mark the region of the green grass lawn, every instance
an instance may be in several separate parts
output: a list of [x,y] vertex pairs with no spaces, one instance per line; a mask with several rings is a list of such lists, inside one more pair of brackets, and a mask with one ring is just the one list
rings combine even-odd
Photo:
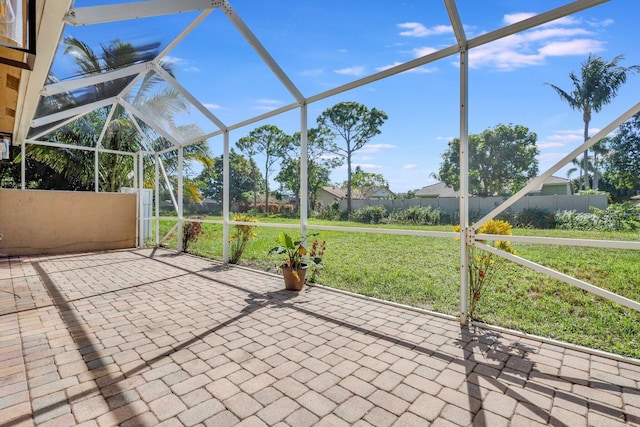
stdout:
[[[459,243],[454,239],[329,231],[321,231],[317,239],[327,241],[327,251],[323,260],[325,267],[318,281],[324,285],[394,302],[454,315],[459,312]],[[487,323],[633,357],[640,358],[640,313],[521,266],[507,263],[479,304],[477,315]],[[520,256],[570,275],[633,300],[640,301],[640,251],[513,243]],[[275,272],[279,257],[267,257],[268,250],[277,245],[276,238],[281,228],[259,227],[257,239],[249,243],[240,264]],[[203,223],[203,235],[188,248],[190,253],[214,259],[222,259],[222,225]],[[640,240],[640,233],[598,232],[590,233],[561,230],[546,230],[516,229],[512,234],[614,240]],[[313,225],[364,226],[357,223],[310,220],[309,230],[313,233]],[[391,228],[451,231],[450,227],[385,226]],[[260,222],[295,222],[295,220],[264,219]],[[161,230],[167,232],[172,224],[166,221],[161,224]],[[177,243],[174,237],[165,243],[175,248]],[[298,237],[298,228],[284,230]]]

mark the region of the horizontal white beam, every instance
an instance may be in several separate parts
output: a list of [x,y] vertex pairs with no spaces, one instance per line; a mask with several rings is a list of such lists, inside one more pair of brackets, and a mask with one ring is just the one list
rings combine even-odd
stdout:
[[368,76],[309,97],[306,100],[308,104],[360,87],[365,85],[418,67],[453,55],[459,52],[458,44],[449,47],[398,65]]
[[61,120],[64,120],[70,117],[82,115],[97,109],[111,105],[118,101],[116,97],[112,97],[103,100],[72,108],[56,113],[45,116],[32,120],[31,127],[38,127]]
[[604,240],[586,239],[564,238],[543,237],[531,236],[495,235],[493,234],[475,234],[476,241],[481,240],[520,242],[538,244],[548,244],[564,246],[591,247],[621,249],[636,249],[640,250],[640,242],[636,241],[620,241]]
[[220,0],[155,0],[153,1],[144,1],[121,4],[116,4],[97,6],[84,7],[71,9],[64,18],[65,22],[74,26],[78,26],[135,19],[173,14],[190,11],[212,9],[218,7]]
[[128,152],[116,150],[76,145],[59,143],[47,141],[25,141],[25,143],[35,145],[46,146],[58,148],[78,150],[85,151],[97,151],[103,153],[108,153],[120,155],[128,155],[133,156],[137,153],[133,152]]
[[527,267],[561,281],[579,288],[637,311],[640,311],[640,303],[603,289],[555,270],[506,252],[476,241],[473,245],[493,254],[504,258],[523,266]]
[[228,127],[228,130],[234,130],[248,125],[280,114],[300,107],[300,105],[296,103],[292,103],[260,115],[237,123]]
[[133,75],[139,74],[146,71],[153,64],[141,63],[117,70],[72,80],[54,83],[44,86],[41,92],[41,96],[50,96],[61,93],[66,92],[85,87]]
[[498,39],[524,31],[552,21],[578,12],[609,1],[611,0],[577,0],[546,12],[536,15],[532,17],[501,28],[497,30],[476,37],[468,41],[468,49],[489,43]]
[[84,115],[90,112],[85,112],[87,113],[76,116],[71,117],[51,127],[50,127],[43,131],[26,139],[26,141],[30,141],[37,140],[41,137],[45,135],[49,134],[62,127],[78,119]]
[[[515,24],[484,34],[467,42],[467,50],[516,33],[559,18],[610,0],[578,0],[561,7],[519,22]],[[315,95],[307,98],[307,103],[312,103],[368,84],[412,69],[447,57],[457,53],[461,50],[459,45],[454,45],[402,64],[390,68],[360,79]]]

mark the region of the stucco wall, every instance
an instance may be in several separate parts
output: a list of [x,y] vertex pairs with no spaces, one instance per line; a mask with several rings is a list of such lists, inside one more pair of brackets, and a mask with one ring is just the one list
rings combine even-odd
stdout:
[[0,194],[0,232],[4,236],[0,242],[0,255],[21,255],[103,250],[135,247],[136,241],[136,196],[132,194],[76,192],[1,189]]

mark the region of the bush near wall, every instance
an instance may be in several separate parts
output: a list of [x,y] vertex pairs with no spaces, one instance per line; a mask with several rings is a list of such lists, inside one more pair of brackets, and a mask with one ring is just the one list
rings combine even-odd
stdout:
[[360,209],[354,210],[348,218],[353,221],[358,222],[369,224],[373,224],[386,223],[387,215],[387,209],[383,206],[367,206]]
[[443,220],[445,220],[447,216],[441,209],[435,209],[430,206],[420,207],[422,206],[416,206],[405,210],[394,210],[389,216],[389,223],[411,225],[441,225]]
[[590,231],[624,231],[640,229],[640,207],[631,202],[626,202],[611,205],[605,210],[592,208],[592,213],[583,213],[572,211],[560,211],[555,214],[557,228]]

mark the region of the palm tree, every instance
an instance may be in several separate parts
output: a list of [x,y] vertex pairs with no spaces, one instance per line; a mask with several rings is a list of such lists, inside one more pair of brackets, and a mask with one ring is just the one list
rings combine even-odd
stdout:
[[[101,46],[102,51],[99,56],[87,44],[72,37],[64,39],[65,53],[72,56],[79,69],[78,74],[83,76],[100,74],[153,59],[157,56],[159,44],[151,44],[138,47],[116,40]],[[175,90],[168,88],[154,91],[161,79],[154,73],[147,73],[139,85],[135,95],[127,94],[129,102],[142,110],[147,111],[173,135],[181,135],[189,139],[203,132],[195,125],[175,125],[174,115],[188,110],[184,100]],[[94,180],[93,153],[79,150],[30,145],[28,155],[66,175],[80,180],[89,189]],[[132,76],[101,83],[79,93],[65,93],[51,97],[42,103],[37,114],[44,115],[74,106],[81,105],[119,95],[132,80]],[[107,118],[108,108],[102,108],[88,114],[52,133],[49,138],[71,145],[95,146]],[[103,148],[119,151],[135,152],[142,146],[143,138],[122,107],[118,104],[101,143]],[[100,157],[98,169],[100,186],[104,191],[117,191],[121,186],[131,185],[132,179],[133,162],[130,156],[102,153]],[[212,163],[205,140],[184,148],[184,160],[195,160],[206,166]],[[137,122],[153,145],[149,149],[156,150],[168,147],[170,143],[142,122]],[[177,151],[171,151],[162,156],[169,176],[177,172]],[[190,184],[185,184],[185,193],[190,202],[200,202],[200,195],[197,189],[188,188]],[[149,162],[145,167],[145,185],[150,187],[153,165]],[[172,70],[166,63],[163,67],[172,75]],[[56,81],[55,76],[50,76],[50,81]]]
[[[567,92],[557,86],[548,83],[569,105],[573,109],[582,111],[584,124],[584,141],[589,139],[588,131],[593,112],[599,112],[606,105],[610,103],[617,94],[619,89],[626,81],[628,73],[640,70],[639,66],[622,67],[617,65],[624,57],[620,54],[607,63],[601,58],[590,54],[586,61],[582,63],[580,78],[572,71],[569,76],[574,86],[572,92]],[[581,167],[584,171],[584,189],[589,189],[589,177],[587,172],[588,156],[588,150],[585,150]]]

